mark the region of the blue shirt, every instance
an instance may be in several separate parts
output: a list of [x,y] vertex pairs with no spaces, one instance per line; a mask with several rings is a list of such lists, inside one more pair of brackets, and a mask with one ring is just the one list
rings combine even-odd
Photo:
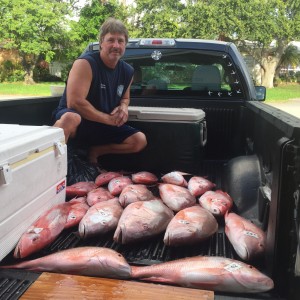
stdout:
[[[89,92],[88,91],[87,100],[97,109],[105,113],[110,113],[115,107],[119,106],[120,102],[130,83],[133,76],[134,69],[128,64],[124,61],[120,60],[114,69],[108,68],[103,62],[100,57],[99,52],[89,52],[80,56],[78,59],[86,59],[89,63],[92,69],[92,80]],[[67,108],[66,88],[63,95],[60,100],[59,107],[62,108]]]

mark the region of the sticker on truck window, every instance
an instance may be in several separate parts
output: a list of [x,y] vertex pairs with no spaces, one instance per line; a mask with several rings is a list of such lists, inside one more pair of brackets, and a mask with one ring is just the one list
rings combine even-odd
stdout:
[[161,59],[162,55],[161,51],[156,50],[154,51],[153,51],[151,55],[152,59],[157,61]]
[[66,183],[64,179],[63,181],[59,183],[56,187],[56,194],[60,193],[62,191],[66,188]]

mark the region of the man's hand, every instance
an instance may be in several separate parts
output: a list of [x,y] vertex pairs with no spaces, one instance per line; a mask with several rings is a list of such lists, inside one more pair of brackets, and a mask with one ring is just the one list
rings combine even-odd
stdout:
[[123,125],[123,124],[127,122],[128,118],[128,108],[127,104],[123,103],[122,103],[112,111],[110,115],[113,117],[113,121],[114,125],[119,127]]

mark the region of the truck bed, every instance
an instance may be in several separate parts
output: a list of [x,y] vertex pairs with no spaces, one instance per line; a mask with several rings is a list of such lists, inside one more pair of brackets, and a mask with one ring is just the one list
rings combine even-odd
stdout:
[[[117,251],[122,254],[131,265],[149,265],[181,258],[201,255],[218,256],[239,259],[233,248],[227,238],[224,231],[224,221],[219,219],[219,231],[207,240],[192,247],[169,247],[164,245],[163,240],[163,235],[158,236],[146,241],[128,245],[122,245],[112,241],[113,233],[100,237],[94,237],[83,240],[78,235],[77,228],[73,228],[62,232],[58,238],[50,246],[35,254],[26,259],[31,259],[50,254],[61,250],[84,246],[97,246],[110,248]],[[2,270],[0,272],[0,299],[18,299],[39,277],[42,273],[30,272],[23,270]],[[217,185],[216,188],[222,188],[223,169],[227,162],[222,160],[218,161],[208,160],[202,162],[199,175],[206,176]],[[265,266],[262,260],[250,262],[261,271],[265,272]],[[271,292],[262,294],[255,294],[255,299],[269,299],[274,296]],[[2,264],[8,264],[16,262],[11,253],[2,262]],[[215,293],[215,299],[226,297],[230,297],[230,295]],[[157,195],[157,187],[151,187],[152,192]],[[235,297],[254,297],[247,295],[235,295]],[[238,298],[242,300],[247,298]]]
[[[231,295],[215,293],[215,299],[279,299],[278,295],[288,295],[287,284],[293,285],[297,289],[299,285],[290,280],[288,274],[293,279],[293,269],[295,235],[292,230],[294,225],[292,204],[295,196],[294,181],[297,179],[291,166],[296,162],[297,148],[292,145],[286,146],[290,140],[299,138],[299,120],[289,115],[272,108],[263,103],[236,101],[221,101],[207,100],[198,101],[187,97],[184,103],[185,107],[202,109],[206,115],[208,142],[199,160],[197,175],[205,176],[216,184],[218,189],[224,187],[229,194],[233,193],[235,201],[239,206],[233,208],[252,220],[258,221],[264,229],[268,228],[269,235],[267,255],[264,260],[251,262],[257,268],[271,277],[275,283],[275,289],[267,293],[251,295]],[[224,233],[224,224],[219,220],[219,230],[215,235],[197,247],[177,248],[166,247],[162,242],[162,237],[155,238],[146,242],[130,246],[116,244],[112,240],[112,234],[99,239],[93,238],[84,241],[80,240],[75,229],[63,232],[53,244],[30,258],[41,256],[63,249],[88,245],[95,245],[108,247],[121,252],[132,265],[146,265],[188,256],[199,255],[222,256],[233,258],[238,258]],[[6,123],[28,125],[51,125],[51,112],[56,106],[59,98],[40,98],[42,99],[14,100],[0,103],[0,117],[1,123]],[[41,273],[17,270],[6,270],[0,269],[0,299],[18,299],[39,277]],[[141,106],[172,107],[182,107],[182,99],[168,99],[132,99],[132,105]],[[267,185],[272,191],[272,201],[266,200],[260,192],[262,187]],[[247,170],[247,176],[235,190],[237,180],[244,173],[238,174],[236,169]],[[253,157],[253,165],[259,169],[251,173],[247,167]],[[1,264],[13,262],[11,253],[5,258]],[[231,164],[231,160],[238,157],[242,157],[242,161],[237,161],[237,165]],[[139,171],[144,170],[144,166],[137,166]],[[162,175],[163,171],[157,170],[157,175]],[[283,205],[282,199],[291,205]],[[285,178],[284,184],[280,183],[281,178]],[[281,261],[282,256],[287,259]],[[283,154],[288,154],[286,159]],[[239,191],[243,192],[242,198]],[[295,295],[298,291],[292,291]],[[116,168],[121,166],[116,164]],[[253,182],[253,178],[258,182]],[[245,199],[243,203],[241,198]]]

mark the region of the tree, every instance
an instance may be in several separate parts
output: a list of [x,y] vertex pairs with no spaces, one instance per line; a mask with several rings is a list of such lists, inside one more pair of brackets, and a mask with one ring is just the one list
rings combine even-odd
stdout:
[[64,17],[70,13],[70,5],[75,3],[71,0],[66,1],[54,0],[50,0],[46,1],[42,0],[0,0],[0,15],[1,19],[0,28],[0,41],[3,42],[4,48],[11,49],[17,49],[20,55],[25,75],[24,79],[26,83],[34,83],[33,78],[33,69],[41,57],[50,62],[54,55],[56,50],[61,47],[61,42],[66,35],[68,20]]
[[295,66],[299,65],[300,61],[300,52],[296,46],[291,44],[285,49],[285,51],[282,56],[279,64],[276,70],[276,74],[279,74],[281,68],[285,68],[286,70],[285,74],[287,78],[289,76],[288,69],[289,66]]
[[133,13],[131,13],[132,35],[136,37],[179,37],[213,39],[217,39],[234,42],[239,47],[242,52],[247,53],[254,58],[256,62],[260,65],[262,72],[262,80],[261,84],[267,87],[273,87],[273,81],[276,70],[281,63],[281,59],[290,42],[295,39],[300,39],[300,0],[201,0],[188,0],[184,1],[176,0],[168,0],[164,1],[154,0],[135,0],[136,6]]
[[74,60],[86,47],[90,42],[98,41],[99,29],[103,22],[109,17],[113,17],[122,20],[126,26],[127,14],[127,9],[123,5],[119,5],[116,0],[111,1],[107,1],[91,0],[91,2],[86,4],[81,10],[79,14],[79,18],[78,22],[73,21],[71,24],[71,29],[69,34],[70,44],[66,50],[65,48],[66,54],[70,59],[70,60]]
[[219,0],[214,2],[217,8],[219,21],[218,26],[220,32],[226,40],[232,41],[238,45],[242,51],[251,55],[261,67],[262,73],[262,80],[261,84],[269,88],[273,87],[273,82],[275,74],[287,47],[292,40],[300,38],[300,5],[298,0]]
[[182,21],[181,13],[184,6],[179,0],[167,0],[163,1],[159,0],[136,0],[135,3],[136,7],[130,14],[130,31],[132,37],[141,37],[145,38],[154,37],[159,37],[172,38],[179,37],[182,25]]

